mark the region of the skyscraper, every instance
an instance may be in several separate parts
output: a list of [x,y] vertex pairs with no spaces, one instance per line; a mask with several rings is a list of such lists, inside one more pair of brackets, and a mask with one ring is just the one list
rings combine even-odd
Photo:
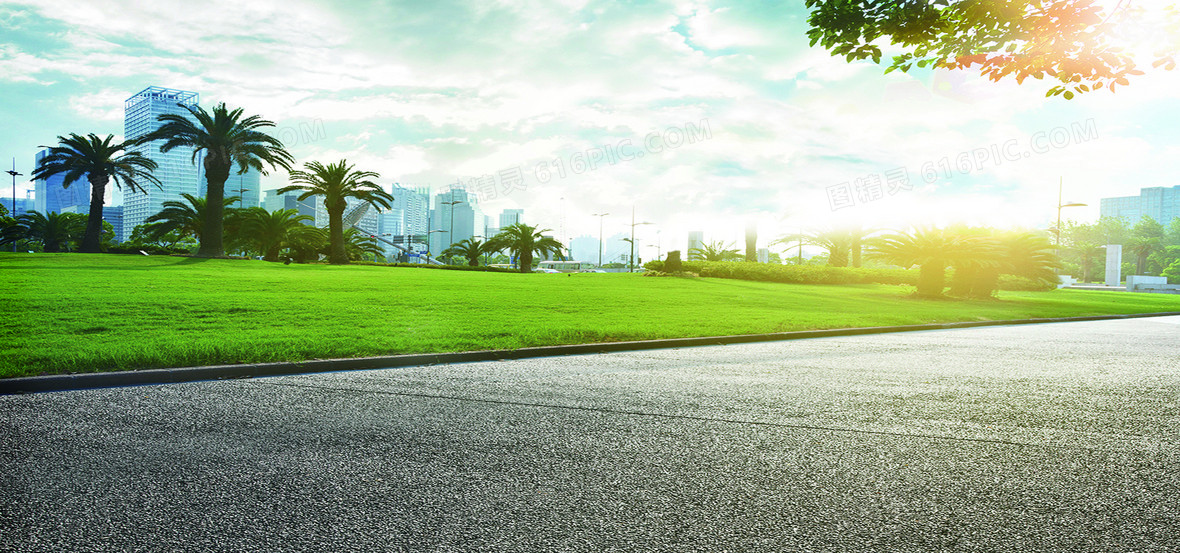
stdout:
[[682,259],[695,259],[696,257],[691,251],[695,249],[702,249],[704,246],[703,231],[690,231],[688,234],[688,242],[687,249]]
[[[158,151],[164,141],[154,141],[132,148],[159,164],[153,173],[161,182],[160,188],[150,183],[142,183],[145,192],[124,191],[123,236],[130,236],[134,227],[143,223],[145,219],[160,211],[164,201],[183,201],[181,194],[186,193],[201,197],[204,184],[202,157],[193,158],[193,147],[174,148],[165,154]],[[188,117],[189,113],[183,106],[196,106],[199,99],[198,93],[155,87],[149,87],[125,100],[124,139],[129,140],[139,138],[159,128],[158,116],[165,114],[176,114]]]
[[[262,200],[261,196],[260,173],[252,168],[243,174],[238,174],[236,164],[232,169],[223,189],[226,198],[235,197],[240,200],[235,203],[230,207],[239,208],[260,207]],[[201,178],[200,191],[202,196],[207,195],[207,182]]]
[[514,224],[522,223],[523,209],[504,209],[499,216],[499,228],[502,229]]
[[275,211],[285,209],[289,209],[296,210],[299,215],[304,215],[312,218],[312,220],[302,222],[306,225],[315,226],[314,218],[316,214],[315,206],[308,203],[313,201],[313,197],[304,202],[299,202],[297,199],[301,192],[295,191],[284,194],[278,194],[276,189],[266,190],[266,195],[262,206],[268,211]]
[[[89,213],[89,208],[91,185],[87,179],[86,175],[75,181],[67,188],[63,186],[65,178],[64,174],[59,173],[46,179],[39,179],[35,181],[34,209],[44,214],[68,212]],[[46,149],[38,152],[35,156],[35,167],[40,166],[41,162],[50,152]]]
[[[430,225],[431,231],[429,241],[431,254],[436,255],[453,244],[482,234],[485,230],[482,226],[484,215],[479,209],[476,195],[458,187],[436,194]],[[476,225],[477,220],[481,225]]]
[[123,219],[122,217],[123,209],[122,205],[116,206],[104,206],[102,210],[103,214],[103,220],[111,224],[115,235],[115,243],[124,242],[129,237],[123,234]]

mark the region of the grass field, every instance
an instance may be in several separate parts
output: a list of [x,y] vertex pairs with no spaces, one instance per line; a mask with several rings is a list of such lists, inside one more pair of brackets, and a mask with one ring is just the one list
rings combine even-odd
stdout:
[[1180,311],[1180,296],[1075,291],[1006,292],[993,301],[924,300],[910,297],[910,287],[877,285],[793,285],[714,279],[649,278],[630,274],[513,274],[430,270],[368,266],[283,265],[257,261],[76,254],[7,254],[0,254],[1,377],[216,364],[352,357],[418,352],[456,351],[659,338],[722,335],[830,328],[1143,312]]

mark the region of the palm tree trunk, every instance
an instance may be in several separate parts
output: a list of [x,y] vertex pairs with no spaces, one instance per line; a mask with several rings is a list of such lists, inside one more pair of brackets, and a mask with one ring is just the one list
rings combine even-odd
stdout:
[[853,236],[851,248],[852,267],[859,268],[862,266],[862,253],[863,249],[862,244],[862,237],[859,233]]
[[101,239],[103,202],[105,194],[105,188],[109,180],[108,176],[104,174],[91,174],[88,178],[91,188],[91,199],[86,228],[79,251],[83,253],[97,253],[101,251],[100,245]]
[[745,262],[757,262],[757,250],[756,246],[757,240],[757,225],[752,223],[747,225],[745,238],[746,244]]
[[329,238],[330,242],[329,259],[329,264],[348,264],[348,258],[344,243],[343,226],[343,205],[338,209],[329,209]]
[[949,294],[954,296],[968,297],[971,293],[976,279],[979,278],[979,270],[973,267],[969,267],[965,265],[957,265],[954,269],[950,284]]
[[944,287],[945,277],[945,265],[939,261],[933,260],[921,265],[917,285],[917,292],[918,296],[935,297],[941,296]]
[[522,250],[519,255],[520,269],[520,273],[532,273],[532,262],[533,258],[531,250]]
[[224,186],[229,174],[229,161],[220,162],[214,153],[208,153],[204,162],[207,183],[206,204],[206,214],[199,247],[196,257],[224,257],[223,232],[224,202]]
[[832,248],[829,253],[829,260],[828,265],[835,267],[848,267],[848,250],[846,250],[842,247],[838,246]]
[[992,268],[978,270],[973,280],[970,295],[972,298],[989,298],[994,296],[999,286],[999,270]]

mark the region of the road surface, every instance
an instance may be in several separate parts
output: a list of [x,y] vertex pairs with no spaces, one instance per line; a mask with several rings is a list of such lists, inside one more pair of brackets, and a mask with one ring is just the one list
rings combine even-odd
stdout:
[[1180,317],[949,330],[124,388],[0,397],[0,551],[1021,551],[1178,551],[1180,541]]

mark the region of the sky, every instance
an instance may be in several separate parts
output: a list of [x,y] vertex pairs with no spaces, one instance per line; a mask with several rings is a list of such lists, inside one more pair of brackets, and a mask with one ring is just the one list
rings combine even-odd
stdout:
[[[643,248],[684,249],[688,231],[703,230],[707,241],[741,242],[747,224],[757,225],[760,247],[787,232],[846,224],[888,228],[955,222],[1045,228],[1056,218],[1059,182],[1066,200],[1089,205],[1065,208],[1065,219],[1094,221],[1101,197],[1136,195],[1141,187],[1180,185],[1174,171],[1180,158],[1180,71],[1149,71],[1126,87],[1067,99],[1044,97],[1053,81],[991,82],[970,71],[889,73],[869,62],[849,63],[809,44],[803,2],[600,2],[581,0],[518,2],[249,0],[230,1],[46,1],[0,3],[0,160],[28,176],[38,147],[70,132],[122,135],[123,101],[149,85],[197,92],[205,108],[222,102],[269,119],[298,162],[347,160],[361,170],[378,171],[381,183],[442,190],[461,184],[477,194],[485,214],[522,207],[525,222],[553,230],[559,239],[598,234],[601,212],[606,235],[630,231],[632,209]],[[263,189],[283,187],[288,176],[280,169],[263,178]]]

